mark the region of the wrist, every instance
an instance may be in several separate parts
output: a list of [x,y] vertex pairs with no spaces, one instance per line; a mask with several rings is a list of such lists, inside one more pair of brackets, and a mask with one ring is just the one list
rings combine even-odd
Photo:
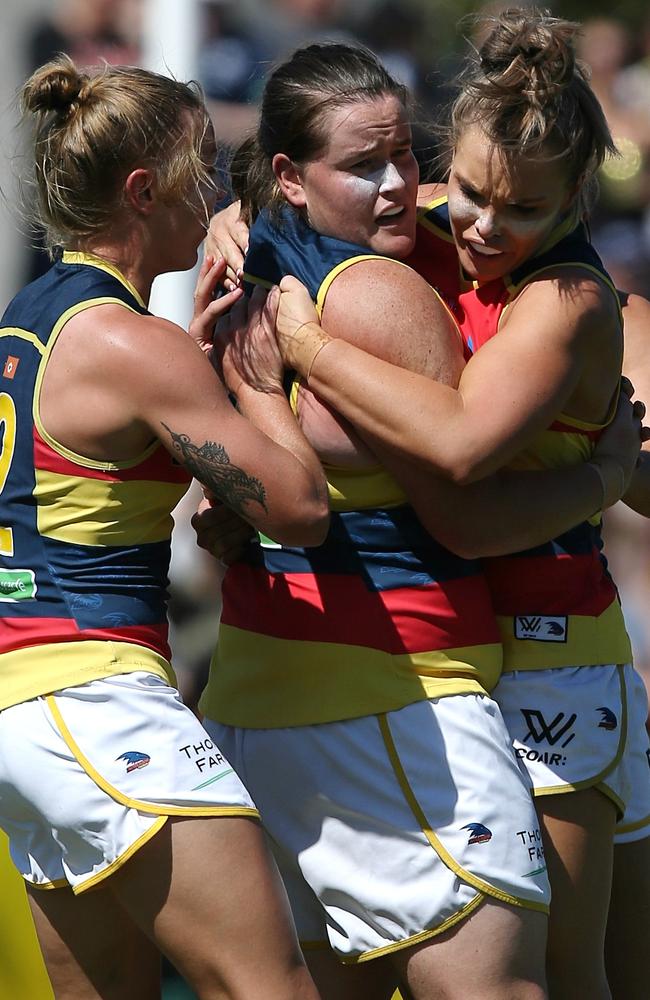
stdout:
[[602,498],[600,509],[604,510],[612,506],[623,496],[627,487],[627,480],[623,466],[615,457],[606,455],[595,457],[587,464],[596,472],[599,477],[602,489]]
[[324,332],[318,323],[308,322],[299,327],[293,337],[294,345],[291,353],[294,366],[304,379],[308,380],[310,376],[317,357],[321,351],[332,340]]

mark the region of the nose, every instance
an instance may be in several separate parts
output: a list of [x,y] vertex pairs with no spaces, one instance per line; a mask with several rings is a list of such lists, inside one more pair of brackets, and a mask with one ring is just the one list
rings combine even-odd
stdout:
[[399,190],[405,186],[405,180],[393,162],[388,162],[385,168],[379,184],[379,194],[385,194],[391,191]]
[[476,220],[475,225],[476,231],[482,238],[486,239],[493,236],[498,235],[498,226],[495,212],[493,208],[485,208]]

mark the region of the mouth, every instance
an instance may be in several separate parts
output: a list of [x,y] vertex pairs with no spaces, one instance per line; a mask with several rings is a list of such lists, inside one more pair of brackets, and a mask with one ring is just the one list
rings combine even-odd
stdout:
[[503,251],[485,244],[474,242],[476,241],[466,240],[466,245],[470,252],[485,257],[494,257],[503,255]]
[[381,213],[375,220],[376,224],[381,225],[389,225],[401,219],[406,213],[406,208],[403,206],[396,206],[396,207],[388,209]]

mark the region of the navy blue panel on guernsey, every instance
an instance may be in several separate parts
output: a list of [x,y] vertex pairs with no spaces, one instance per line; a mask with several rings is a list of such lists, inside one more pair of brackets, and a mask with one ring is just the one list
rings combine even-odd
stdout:
[[280,549],[266,548],[253,544],[248,547],[244,560],[254,566],[264,565],[269,573],[349,574],[361,577],[370,591],[381,591],[426,585],[476,576],[479,571],[478,562],[462,559],[449,552],[424,531],[411,507],[405,506],[386,510],[370,509],[332,514],[329,533],[321,546],[306,549],[285,547]]
[[323,281],[330,272],[342,262],[361,255],[386,256],[372,252],[368,248],[335,238],[321,235],[308,226],[296,212],[289,208],[283,208],[277,222],[272,222],[266,211],[262,211],[251,228],[249,248],[245,262],[246,274],[277,284],[284,275],[290,274],[301,280],[305,284],[314,300]]
[[[583,522],[555,539],[536,547],[519,552],[509,554],[503,558],[513,559],[520,558],[528,558],[532,556],[573,556],[588,555],[595,549],[602,550],[603,546],[600,525],[592,525],[587,522]],[[605,558],[601,551],[601,561],[606,565]]]
[[512,284],[516,286],[526,279],[530,274],[542,269],[557,265],[566,265],[572,262],[591,266],[609,280],[609,276],[598,254],[589,241],[588,233],[581,223],[570,233],[555,244],[546,252],[529,259],[511,273],[507,280]]
[[[39,600],[7,604],[3,610],[3,618],[50,618],[73,619],[80,629],[108,629],[123,625],[141,625],[158,624],[166,619],[166,592],[170,547],[169,540],[129,547],[79,546],[38,535],[33,544],[40,554],[24,564],[34,566],[44,565],[44,572],[37,575]],[[128,580],[128,596],[124,591]]]
[[143,308],[123,284],[116,278],[99,268],[85,264],[64,264],[58,261],[42,276],[17,294],[7,308],[2,320],[3,327],[16,326],[34,333],[45,343],[58,320],[69,308],[85,300],[107,297],[118,299],[141,314],[147,314],[147,310]]

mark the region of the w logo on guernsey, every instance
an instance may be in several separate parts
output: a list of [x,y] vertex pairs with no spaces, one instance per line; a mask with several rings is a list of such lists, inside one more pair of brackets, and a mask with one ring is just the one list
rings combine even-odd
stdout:
[[514,624],[515,638],[521,640],[533,640],[549,642],[566,642],[568,622],[566,616],[543,616],[535,615],[527,616],[522,615],[515,617]]
[[483,843],[490,841],[492,837],[492,833],[487,827],[480,823],[471,823],[461,828],[470,831],[470,835],[468,841],[468,845]]
[[151,759],[147,754],[135,751],[127,751],[119,756],[116,760],[123,760],[127,763],[126,772],[128,773],[137,769],[142,768],[148,765]]

